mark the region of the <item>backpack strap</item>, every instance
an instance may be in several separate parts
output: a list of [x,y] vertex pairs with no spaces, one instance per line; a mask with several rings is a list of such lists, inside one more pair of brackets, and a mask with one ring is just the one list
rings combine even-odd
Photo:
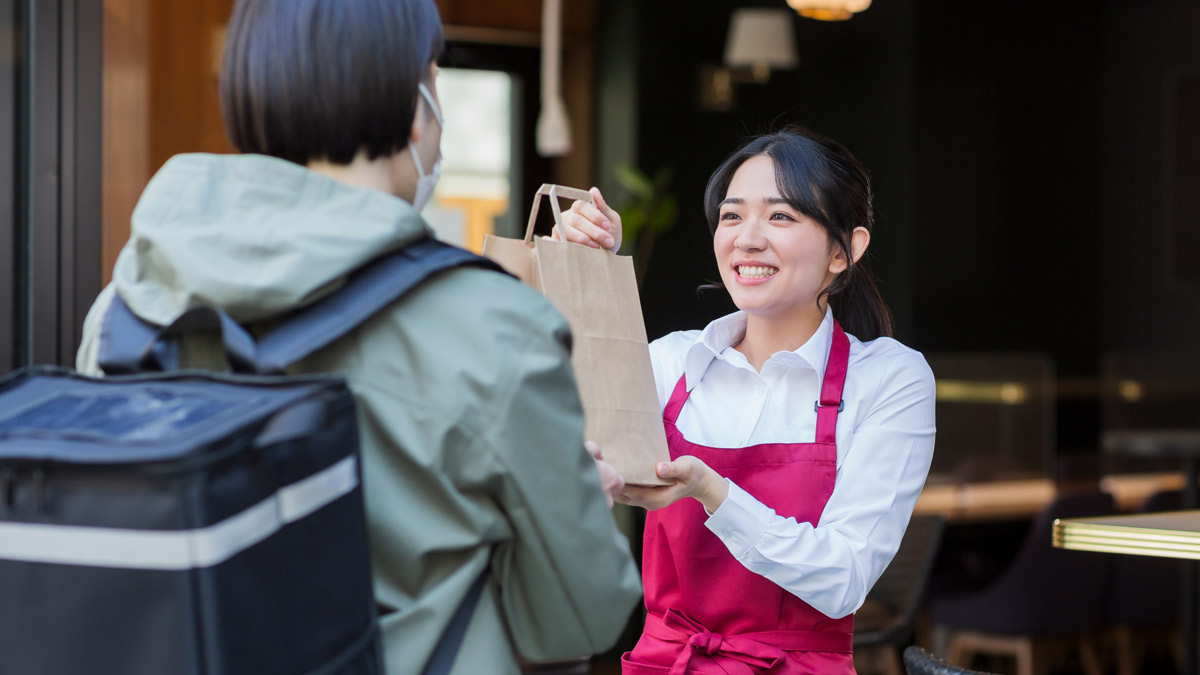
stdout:
[[445,675],[450,672],[459,651],[467,629],[483,590],[491,566],[484,569],[475,580],[460,604],[437,644],[434,652],[422,675]]
[[258,342],[220,308],[205,306],[190,309],[168,326],[162,328],[138,318],[116,294],[101,327],[99,365],[107,374],[126,374],[149,371],[178,369],[178,336],[205,331],[219,332],[232,369],[237,372],[276,374],[284,372],[285,368],[342,337],[435,273],[463,265],[476,266],[503,272],[496,263],[458,247],[427,237],[375,260],[351,274],[342,288],[310,305],[291,313]]
[[477,266],[503,272],[502,268],[492,261],[455,246],[427,237],[384,257],[354,273],[340,290],[292,314],[260,340],[256,361],[260,372],[283,372],[284,368],[333,342],[379,312],[429,276],[444,270],[465,265]]

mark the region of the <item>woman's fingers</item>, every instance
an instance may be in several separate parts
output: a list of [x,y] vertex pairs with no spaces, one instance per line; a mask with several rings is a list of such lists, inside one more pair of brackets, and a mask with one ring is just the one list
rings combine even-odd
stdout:
[[656,510],[670,505],[682,497],[682,491],[679,486],[673,485],[658,487],[634,486],[626,485],[624,489],[617,497],[617,502],[650,510]]
[[622,231],[619,213],[609,207],[598,189],[593,187],[591,191],[595,204],[580,200],[574,202],[568,210],[562,212],[561,222],[553,228],[551,238],[556,240],[574,242],[594,248],[603,248],[616,251],[620,246]]
[[595,461],[599,475],[601,485],[604,492],[608,506],[611,508],[617,496],[625,489],[625,482],[613,467],[600,459],[596,459]]
[[623,228],[620,215],[617,211],[608,206],[606,201],[598,188],[593,187],[589,190],[595,201],[596,206],[610,224],[609,231],[613,238],[614,242],[609,248],[615,251],[620,248],[622,242]]
[[568,211],[563,212],[562,219],[564,234],[568,240],[598,248],[610,248],[615,242],[609,231],[611,224],[596,207],[585,202],[576,201]]
[[585,449],[594,459],[603,460],[602,452],[598,443],[589,440],[584,442]]

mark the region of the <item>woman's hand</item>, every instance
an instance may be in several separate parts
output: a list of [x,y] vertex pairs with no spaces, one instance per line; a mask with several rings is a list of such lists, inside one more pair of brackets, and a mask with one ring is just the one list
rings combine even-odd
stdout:
[[590,191],[596,205],[583,201],[575,201],[570,208],[562,213],[562,227],[555,225],[551,238],[557,240],[563,240],[582,244],[595,248],[604,248],[615,251],[620,248],[622,236],[622,226],[620,216],[616,211],[608,206],[598,188],[592,187]]
[[658,487],[628,486],[617,497],[617,502],[653,510],[668,506],[683,498],[690,497],[699,500],[709,514],[714,513],[728,496],[728,481],[695,456],[682,456],[671,462],[660,462],[656,467],[656,474],[662,479],[674,481],[671,485]]
[[605,493],[608,506],[611,510],[615,499],[626,487],[624,481],[613,467],[604,461],[598,444],[591,441],[585,441],[584,446],[595,462],[600,479],[601,486]]

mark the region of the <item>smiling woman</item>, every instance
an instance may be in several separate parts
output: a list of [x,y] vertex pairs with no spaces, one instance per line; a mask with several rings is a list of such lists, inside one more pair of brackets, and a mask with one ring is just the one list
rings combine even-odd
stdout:
[[[723,283],[740,311],[712,322],[704,330],[671,333],[649,346],[672,459],[657,466],[658,475],[674,483],[661,488],[627,488],[618,501],[647,508],[643,568],[647,617],[641,641],[622,658],[624,674],[711,672],[743,663],[771,673],[854,673],[851,652],[854,613],[897,550],[931,463],[934,435],[934,378],[922,355],[890,338],[891,317],[862,262],[872,231],[872,190],[867,172],[842,145],[803,129],[792,129],[748,140],[715,171],[706,189],[705,207]],[[578,202],[565,217],[559,236],[584,244],[619,246],[620,221],[617,213]]]

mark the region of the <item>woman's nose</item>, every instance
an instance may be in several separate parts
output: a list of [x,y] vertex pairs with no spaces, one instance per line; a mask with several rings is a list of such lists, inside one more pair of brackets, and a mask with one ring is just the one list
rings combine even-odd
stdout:
[[755,219],[751,219],[743,222],[741,227],[735,240],[735,245],[739,250],[748,251],[754,251],[766,249],[766,239],[761,227]]

